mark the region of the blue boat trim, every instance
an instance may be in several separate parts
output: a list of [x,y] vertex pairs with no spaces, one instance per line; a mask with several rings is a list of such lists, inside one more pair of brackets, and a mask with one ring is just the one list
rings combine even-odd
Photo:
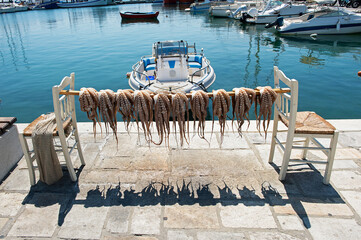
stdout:
[[[281,33],[300,32],[313,30],[328,29],[336,28],[336,25],[325,25],[323,26],[319,26],[307,27],[303,27],[295,29],[288,30],[284,31],[278,31]],[[361,26],[361,23],[357,23],[353,24],[342,24],[340,25],[340,29],[343,28],[354,27]]]
[[174,68],[175,66],[175,62],[173,59],[172,61],[168,61],[169,65],[170,68]]

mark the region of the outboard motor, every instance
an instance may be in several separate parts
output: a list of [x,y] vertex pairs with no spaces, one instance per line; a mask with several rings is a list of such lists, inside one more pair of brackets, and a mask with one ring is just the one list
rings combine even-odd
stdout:
[[258,12],[256,8],[252,8],[246,12],[242,12],[242,14],[240,18],[240,21],[243,23],[247,23],[246,19],[249,18],[254,18],[257,14]]
[[265,28],[270,28],[274,26],[279,27],[283,26],[284,20],[283,22],[284,18],[283,17],[279,17],[273,22],[265,25]]

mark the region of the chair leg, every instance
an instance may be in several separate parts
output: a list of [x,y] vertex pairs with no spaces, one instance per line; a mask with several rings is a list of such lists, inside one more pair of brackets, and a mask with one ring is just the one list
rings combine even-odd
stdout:
[[[310,138],[311,137],[306,137],[304,145],[304,147],[308,147],[309,146]],[[307,149],[304,149],[302,155],[302,159],[306,159],[307,155]]]
[[76,129],[74,135],[75,135],[75,139],[77,143],[77,149],[79,157],[81,161],[81,164],[84,165],[86,164],[84,159],[82,150],[80,142],[80,139],[78,133],[78,129]]
[[66,163],[69,174],[72,181],[77,181],[77,177],[72,163],[71,160],[67,145],[65,138],[65,136],[60,136],[62,134],[59,134],[60,142],[61,142],[62,149]]
[[330,146],[330,150],[328,154],[327,161],[323,183],[326,185],[328,185],[330,181],[330,178],[332,170],[334,159],[336,149],[337,145],[339,132],[336,130],[332,138],[331,139]]
[[284,180],[286,175],[289,162],[293,144],[294,132],[292,132],[289,130],[287,134],[287,138],[284,152],[282,164],[280,171],[279,178],[280,181]]
[[273,124],[272,136],[269,158],[268,162],[271,163],[273,163],[274,154],[276,141],[275,140],[276,135],[277,137],[278,125],[279,118],[278,114],[275,113]]
[[35,185],[35,173],[32,159],[29,153],[30,152],[28,144],[26,139],[24,135],[23,134],[19,134],[19,139],[22,147],[23,153],[27,163],[29,174],[30,181],[30,185],[33,186]]

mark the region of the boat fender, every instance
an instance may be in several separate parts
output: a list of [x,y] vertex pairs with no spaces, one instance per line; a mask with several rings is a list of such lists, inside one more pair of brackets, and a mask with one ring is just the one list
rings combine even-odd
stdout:
[[340,20],[338,20],[336,26],[336,30],[339,31],[340,30],[340,26],[341,24]]
[[245,23],[247,23],[246,19],[248,18],[252,18],[252,16],[250,16],[247,12],[243,12],[240,18],[240,22]]
[[283,26],[283,17],[279,17],[273,22],[265,25],[265,28],[270,28],[274,26],[279,27]]
[[361,77],[361,71],[359,71],[358,74],[359,77]]

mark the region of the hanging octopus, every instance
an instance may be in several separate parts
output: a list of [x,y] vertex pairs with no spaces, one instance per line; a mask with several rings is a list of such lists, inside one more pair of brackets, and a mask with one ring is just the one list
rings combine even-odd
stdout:
[[123,90],[119,89],[115,94],[115,101],[114,118],[115,122],[117,122],[116,113],[119,112],[121,113],[127,132],[129,132],[129,125],[133,116],[134,119],[133,108],[133,101],[134,103],[133,95],[133,91],[131,90]]
[[104,122],[106,131],[107,133],[108,125],[111,128],[116,139],[118,141],[116,133],[117,131],[117,123],[114,119],[114,108],[116,95],[115,94],[112,90],[106,89],[108,90],[101,90],[98,92],[99,102],[99,111]]
[[[260,94],[256,97],[255,106],[255,110],[256,118],[257,128],[260,134],[261,133],[261,126],[260,126],[262,115],[263,117],[263,129],[265,133],[265,137],[267,137],[267,132],[271,118],[272,112],[272,106],[275,101],[277,97],[277,93],[269,86],[265,86],[267,87],[257,87],[256,89],[260,90]],[[259,115],[257,115],[257,104],[260,104]],[[267,124],[266,126],[266,122],[267,120]]]
[[249,115],[249,111],[255,99],[256,95],[256,94],[255,90],[247,88],[234,88],[233,91],[235,92],[234,97],[232,97],[233,114],[232,123],[232,127],[235,117],[237,121],[237,129],[240,136],[242,136],[242,126],[247,119],[248,123],[248,128],[250,124]]
[[200,138],[205,139],[204,133],[205,125],[205,120],[207,115],[207,111],[209,100],[208,94],[201,90],[197,90],[199,91],[192,91],[191,104],[191,108],[193,116],[194,122],[194,129],[195,131],[196,119],[198,119],[198,123],[197,132]]
[[219,120],[221,139],[221,144],[222,144],[224,136],[225,127],[227,116],[227,114],[230,108],[230,97],[228,93],[223,89],[222,89],[214,91],[213,89],[213,99],[212,106],[213,112],[212,131],[213,133],[214,121],[214,117],[217,116]]
[[152,92],[148,90],[136,90],[133,95],[134,101],[134,108],[135,118],[138,128],[138,135],[139,133],[139,121],[140,121],[144,132],[146,141],[149,142],[151,141],[151,133],[150,128],[153,118],[153,99],[151,96]]
[[[176,134],[176,129],[177,123],[178,121],[178,125],[180,134],[180,144],[182,148],[184,140],[189,144],[189,143],[186,136],[186,130],[188,133],[188,140],[189,138],[189,116],[188,111],[189,101],[185,93],[181,92],[177,92],[177,93],[172,95],[172,106],[173,120],[173,124],[175,132]],[[187,119],[187,131],[186,128],[186,117]]]
[[163,142],[164,137],[169,147],[169,145],[170,124],[169,120],[171,113],[171,102],[169,99],[167,94],[162,93],[158,93],[158,94],[154,96],[154,117],[158,135],[159,137],[159,142],[157,143],[153,142],[154,144],[159,145]]
[[96,123],[98,122],[99,125],[101,129],[101,127],[98,114],[97,109],[99,105],[99,100],[97,96],[97,91],[93,88],[81,88],[80,91],[79,95],[79,99],[81,111],[87,112],[87,116],[90,121],[91,119],[93,123],[93,127],[94,139],[96,135]]

